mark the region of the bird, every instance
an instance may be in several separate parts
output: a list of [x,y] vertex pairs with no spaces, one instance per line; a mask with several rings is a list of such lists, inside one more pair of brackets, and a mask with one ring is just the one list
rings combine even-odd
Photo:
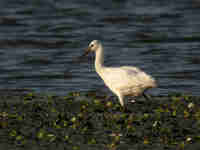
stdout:
[[95,69],[97,73],[101,78],[104,82],[105,85],[118,97],[120,105],[124,108],[124,100],[125,96],[130,96],[134,97],[141,96],[143,95],[145,98],[149,98],[145,94],[144,92],[148,89],[157,87],[157,84],[155,79],[138,68],[133,66],[110,67],[105,66],[104,63],[104,49],[102,43],[98,40],[95,40],[91,41],[88,47],[87,47],[83,56],[89,55],[87,54],[94,51],[95,55]]

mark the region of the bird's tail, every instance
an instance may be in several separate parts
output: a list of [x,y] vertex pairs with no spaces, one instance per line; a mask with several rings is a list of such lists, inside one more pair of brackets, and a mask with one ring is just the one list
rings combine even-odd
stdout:
[[150,88],[154,88],[158,86],[156,80],[152,78]]

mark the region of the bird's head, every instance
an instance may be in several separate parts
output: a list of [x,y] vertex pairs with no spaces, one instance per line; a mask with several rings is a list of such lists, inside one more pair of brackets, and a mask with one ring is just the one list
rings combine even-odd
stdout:
[[86,55],[90,52],[96,52],[94,51],[98,50],[99,46],[100,46],[100,42],[98,40],[94,40],[91,42],[90,43],[87,49],[86,50],[84,55]]

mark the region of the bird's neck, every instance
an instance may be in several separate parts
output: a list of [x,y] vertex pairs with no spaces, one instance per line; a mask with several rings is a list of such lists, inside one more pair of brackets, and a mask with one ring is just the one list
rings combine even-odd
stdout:
[[104,66],[104,53],[102,45],[100,44],[97,50],[96,51],[95,66],[96,72],[99,73],[100,73]]

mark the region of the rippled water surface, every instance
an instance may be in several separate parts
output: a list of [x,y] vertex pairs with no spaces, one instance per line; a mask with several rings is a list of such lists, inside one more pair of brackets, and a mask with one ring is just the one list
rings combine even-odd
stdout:
[[110,1],[100,0],[56,0],[30,0],[26,1],[22,0],[1,0],[0,6],[0,89],[27,88],[43,93],[48,92],[55,94],[62,95],[72,91],[80,91],[97,90],[109,92],[95,72],[93,62],[94,58],[92,55],[79,62],[73,61],[81,55],[91,40],[96,39],[101,40],[105,49],[105,64],[108,66],[131,65],[139,67],[153,76],[159,81],[159,88],[152,90],[152,94],[159,95],[167,94],[171,92],[186,92],[195,95],[199,95],[200,83],[200,21],[199,17],[200,11],[200,1],[196,0],[171,0],[167,1],[153,0],[137,0],[133,1],[129,0],[114,0]]

